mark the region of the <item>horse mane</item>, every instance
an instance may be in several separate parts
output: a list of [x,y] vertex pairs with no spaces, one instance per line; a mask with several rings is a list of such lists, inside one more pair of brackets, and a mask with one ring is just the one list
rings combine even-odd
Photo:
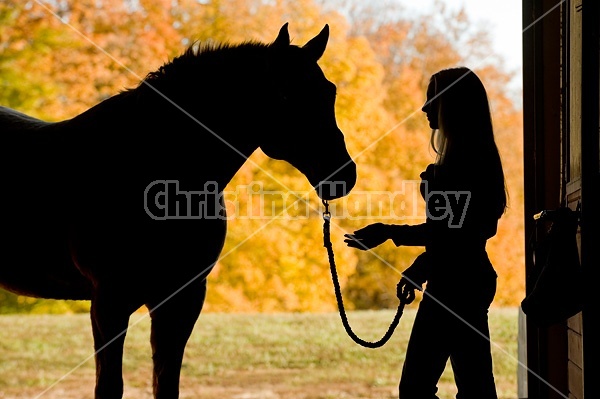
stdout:
[[165,63],[156,70],[148,73],[144,79],[139,83],[138,87],[148,84],[154,87],[157,87],[172,83],[175,78],[178,81],[191,79],[201,74],[199,71],[207,65],[213,65],[224,66],[228,64],[232,65],[236,65],[238,61],[246,61],[242,64],[248,69],[252,65],[246,62],[253,57],[260,57],[270,45],[266,43],[253,40],[249,40],[243,42],[234,44],[227,42],[220,43],[212,42],[204,42],[196,41],[189,45],[182,54]]

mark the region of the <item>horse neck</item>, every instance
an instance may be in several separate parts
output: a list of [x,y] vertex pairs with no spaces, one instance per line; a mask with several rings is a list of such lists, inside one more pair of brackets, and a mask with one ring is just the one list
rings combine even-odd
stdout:
[[157,96],[151,101],[159,101],[150,106],[139,99],[134,91],[118,94],[96,105],[68,122],[68,129],[76,149],[83,152],[98,153],[98,146],[109,152],[109,156],[105,153],[103,159],[111,159],[111,162],[136,163],[144,163],[162,178],[185,179],[199,183],[216,182],[221,190],[226,186],[252,153],[258,148],[258,143],[250,139],[248,128],[241,129],[243,123],[228,115],[219,116],[219,111],[206,105],[205,115],[192,116],[178,106],[177,98],[166,100]]

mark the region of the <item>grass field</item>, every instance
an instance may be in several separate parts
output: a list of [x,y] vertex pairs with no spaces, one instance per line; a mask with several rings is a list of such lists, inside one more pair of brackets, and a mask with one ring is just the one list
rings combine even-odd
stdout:
[[[368,349],[355,344],[347,335],[337,313],[311,314],[202,314],[188,344],[181,377],[181,399],[278,399],[397,398],[397,384],[414,313],[412,308],[406,310],[392,339],[380,349]],[[92,399],[95,376],[91,330],[88,315],[0,315],[0,398]],[[493,308],[490,314],[494,366],[499,397],[503,399],[517,399],[517,308]],[[133,399],[151,399],[151,358],[149,342],[149,318],[145,314],[137,313],[132,316],[125,349],[124,365],[125,397]],[[355,332],[364,339],[372,341],[379,339],[387,329],[395,313],[391,311],[351,312],[347,315]],[[441,399],[453,398],[456,392],[450,366],[448,366],[439,385]]]

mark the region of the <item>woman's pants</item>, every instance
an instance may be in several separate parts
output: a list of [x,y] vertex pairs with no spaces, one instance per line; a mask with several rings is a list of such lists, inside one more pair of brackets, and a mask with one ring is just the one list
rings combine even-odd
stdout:
[[416,316],[409,341],[399,387],[399,399],[436,399],[437,385],[449,358],[451,362],[457,388],[457,399],[497,399],[492,366],[491,348],[488,321],[488,310],[496,292],[496,278],[491,276],[480,281],[465,285],[463,280],[459,287],[446,281],[440,281],[438,287],[435,281],[429,282],[425,291]]

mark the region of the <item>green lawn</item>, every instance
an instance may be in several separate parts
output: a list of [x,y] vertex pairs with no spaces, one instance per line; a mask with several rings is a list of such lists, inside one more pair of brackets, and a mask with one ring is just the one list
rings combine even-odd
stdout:
[[[409,332],[414,316],[414,307],[406,310],[392,339],[380,349],[361,348],[347,336],[337,313],[313,314],[202,314],[188,344],[181,379],[181,398],[210,399],[216,398],[259,399],[397,398],[397,386]],[[95,376],[90,322],[88,315],[0,315],[0,399],[33,398],[92,399]],[[493,308],[490,315],[496,381],[500,398],[513,399],[517,397],[517,308]],[[151,364],[149,340],[149,317],[137,312],[132,318],[126,341],[124,363],[125,397],[135,399],[151,399]],[[391,311],[349,312],[348,317],[356,333],[364,339],[373,341],[382,337],[395,313]],[[453,398],[456,391],[449,365],[440,383],[440,398]]]

